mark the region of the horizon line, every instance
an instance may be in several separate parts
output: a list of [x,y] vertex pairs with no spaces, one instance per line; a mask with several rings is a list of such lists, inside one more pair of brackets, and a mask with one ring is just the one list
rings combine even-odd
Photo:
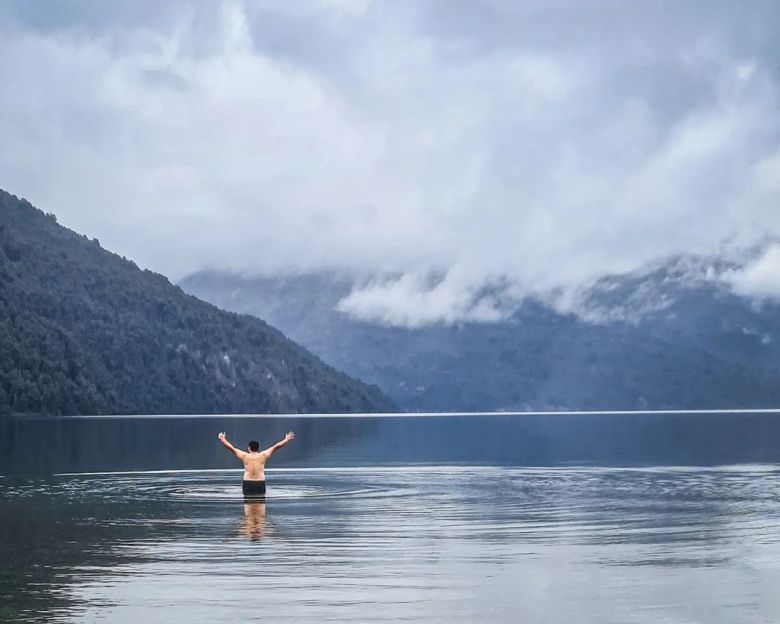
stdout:
[[246,419],[255,418],[278,419],[377,418],[413,418],[515,416],[572,416],[603,415],[607,416],[658,415],[710,415],[733,414],[780,414],[780,408],[715,408],[713,409],[667,409],[645,410],[545,410],[523,411],[476,411],[438,412],[366,412],[338,413],[238,413],[203,414],[104,414],[82,415],[4,415],[5,418],[30,420],[119,419],[137,418],[142,419],[181,419],[188,418],[203,419],[234,418]]

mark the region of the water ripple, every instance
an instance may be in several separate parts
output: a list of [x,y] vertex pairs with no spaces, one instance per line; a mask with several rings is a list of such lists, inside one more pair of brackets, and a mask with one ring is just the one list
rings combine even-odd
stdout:
[[[742,466],[709,469],[497,468],[447,467],[269,472],[266,501],[245,503],[241,495],[240,472],[133,473],[65,475],[33,480],[7,478],[0,481],[3,527],[0,560],[13,561],[15,568],[0,579],[0,588],[14,601],[23,595],[51,621],[93,621],[110,612],[112,621],[160,621],[167,606],[192,622],[249,621],[253,614],[234,605],[255,604],[259,595],[267,596],[265,616],[276,621],[359,621],[388,619],[437,622],[526,620],[543,622],[770,621],[761,614],[773,612],[773,603],[763,593],[780,571],[780,470],[775,466]],[[9,592],[9,575],[18,573],[25,592]],[[712,618],[713,607],[734,617]],[[554,603],[559,611],[543,611]]]

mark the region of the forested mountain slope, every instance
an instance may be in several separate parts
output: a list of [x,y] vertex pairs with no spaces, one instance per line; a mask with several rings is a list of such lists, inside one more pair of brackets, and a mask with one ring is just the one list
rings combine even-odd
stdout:
[[341,412],[394,410],[394,405],[376,387],[368,386],[328,366],[263,321],[251,316],[225,312],[184,292],[161,275],[139,268],[132,262],[102,249],[99,244],[58,225],[54,216],[43,213],[25,201],[0,190],[0,413],[33,414],[111,414],[265,412]]

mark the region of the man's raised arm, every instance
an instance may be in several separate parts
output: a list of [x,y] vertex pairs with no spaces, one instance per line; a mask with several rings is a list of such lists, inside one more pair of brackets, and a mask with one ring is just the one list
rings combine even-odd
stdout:
[[219,440],[227,450],[234,454],[238,459],[242,459],[245,453],[235,447],[227,440],[224,432],[220,432],[217,436]]
[[294,433],[291,431],[285,435],[284,439],[278,442],[272,446],[266,449],[264,452],[268,456],[272,455],[275,451],[284,446],[291,441],[294,437]]

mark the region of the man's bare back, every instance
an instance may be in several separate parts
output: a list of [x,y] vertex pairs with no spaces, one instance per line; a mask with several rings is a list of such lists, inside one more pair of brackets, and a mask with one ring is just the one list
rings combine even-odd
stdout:
[[266,451],[258,452],[250,452],[244,453],[241,459],[244,466],[244,471],[243,480],[265,480],[264,468],[268,455]]
[[218,440],[244,464],[244,473],[243,477],[244,487],[244,493],[246,494],[248,490],[256,490],[259,492],[258,488],[262,483],[262,494],[265,490],[265,475],[264,471],[266,462],[273,454],[275,451],[289,443],[294,437],[294,433],[290,430],[282,440],[262,451],[259,450],[259,443],[255,441],[250,442],[247,451],[240,450],[233,445],[227,440],[224,432],[218,433]]

